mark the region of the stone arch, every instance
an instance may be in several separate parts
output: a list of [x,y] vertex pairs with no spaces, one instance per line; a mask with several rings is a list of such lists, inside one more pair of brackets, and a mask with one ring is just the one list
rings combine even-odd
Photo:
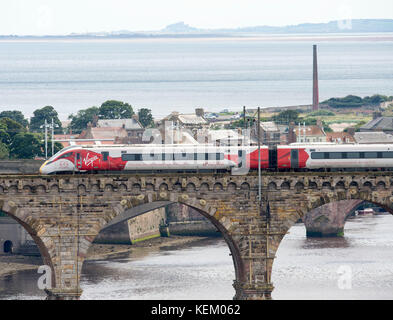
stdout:
[[57,184],[53,184],[52,186],[51,184],[50,191],[52,193],[59,193],[60,189],[59,191],[59,186]]
[[241,184],[241,190],[247,191],[250,190],[250,184],[247,182],[245,182]]
[[277,184],[274,182],[270,182],[268,185],[268,190],[277,190]]
[[300,191],[304,190],[305,186],[304,186],[303,182],[299,182],[301,181],[297,182],[295,186],[295,190],[298,192],[302,192]]
[[86,193],[86,186],[83,184],[79,184],[77,189],[79,194],[81,195],[85,195]]
[[[209,220],[221,233],[229,248],[234,266],[236,281],[246,281],[246,276],[244,262],[241,256],[239,248],[226,226],[222,223],[217,218],[213,213],[215,210],[201,200],[197,201],[195,198],[191,198],[186,194],[184,194],[180,201],[170,202],[172,201],[157,201],[149,202],[148,197],[144,197],[144,199],[140,200],[140,204],[133,207],[130,209],[137,209],[142,206],[157,203],[158,207],[173,203],[177,203],[185,205],[193,209]],[[127,212],[127,205],[124,206],[120,204],[115,207],[116,208],[112,211],[117,214],[111,216],[112,220],[118,219]],[[89,245],[83,246],[81,254],[82,256],[86,256],[89,247],[93,242],[95,237],[91,237],[89,240]],[[101,220],[99,232],[107,227],[107,225],[111,223],[111,220]],[[172,198],[169,194],[167,198]],[[140,214],[148,213],[145,211]],[[126,218],[130,219],[131,217]]]
[[118,186],[118,190],[122,192],[128,191],[126,190],[128,189],[126,184],[122,183]]
[[289,190],[290,188],[290,183],[287,181],[285,181],[281,184],[280,188],[283,190]]
[[99,192],[100,190],[100,186],[97,184],[93,184],[91,187],[91,191],[94,192]]
[[15,185],[11,185],[13,186],[8,187],[8,193],[13,194],[19,193],[18,192],[18,187]]
[[336,183],[335,188],[338,189],[345,189],[345,183],[344,181],[340,181]]
[[179,183],[175,183],[173,186],[173,191],[178,192],[180,192],[182,189],[182,185]]
[[383,181],[379,181],[377,184],[376,188],[378,189],[376,190],[382,190],[386,189],[386,183]]
[[308,188],[311,189],[317,189],[318,187],[317,183],[313,181],[309,182]]
[[38,185],[35,189],[35,193],[40,194],[45,194],[46,192],[46,187],[43,185]]
[[161,183],[159,187],[159,190],[162,191],[167,191],[169,188],[167,184],[165,183]]
[[232,182],[228,184],[227,189],[228,192],[235,192],[237,188],[237,185],[234,183]]
[[207,192],[211,189],[210,188],[208,183],[202,183],[200,186],[199,190],[202,192]]
[[146,191],[154,191],[155,189],[155,188],[154,184],[150,183],[146,183]]
[[104,191],[112,192],[114,190],[114,186],[111,184],[106,184],[104,188]]
[[213,187],[213,191],[216,192],[222,191],[223,189],[223,185],[220,183],[215,183]]
[[30,187],[32,186],[26,185],[23,187],[23,193],[26,194],[31,194],[33,191],[34,190]]
[[330,182],[325,181],[324,183],[323,181],[322,188],[323,189],[332,189],[332,186]]
[[131,194],[132,194],[136,195],[141,193],[141,185],[137,183],[134,183],[132,186],[131,190]]
[[373,187],[372,183],[370,181],[366,181],[363,185],[363,189],[367,189],[371,190]]
[[[373,197],[373,191],[366,192],[362,191],[358,192],[355,188],[355,192],[344,192],[340,191],[336,193],[334,192],[329,192],[325,191],[321,196],[320,191],[308,196],[306,201],[294,202],[291,208],[287,208],[289,212],[297,212],[298,215],[294,215],[287,218],[283,223],[285,227],[281,230],[282,234],[275,237],[273,236],[275,240],[272,246],[276,253],[279,248],[280,244],[289,230],[300,218],[304,218],[309,212],[325,205],[328,205],[335,202],[338,203],[351,200],[358,200],[360,204],[364,201],[371,203],[384,209],[392,215],[393,215],[393,196],[390,196],[388,192],[384,190],[384,195],[378,198]],[[274,259],[271,266],[271,272],[274,272],[273,266]],[[344,197],[340,197],[339,194],[344,195]]]
[[[17,208],[18,205],[15,199],[9,200],[7,198],[2,201],[3,203],[1,209],[1,211],[21,225],[32,238],[37,246],[44,263],[51,268],[51,279],[52,287],[56,287],[57,279],[56,271],[53,263],[52,258],[56,256],[56,250],[55,245],[51,237],[46,237],[46,233],[44,229],[36,219],[29,217],[25,214],[24,209]],[[31,218],[27,221],[25,221],[26,217]]]
[[194,192],[196,191],[196,187],[194,183],[188,183],[186,187],[186,191],[189,192]]
[[356,181],[352,181],[349,185],[350,188],[354,188],[358,189],[359,187],[358,183]]

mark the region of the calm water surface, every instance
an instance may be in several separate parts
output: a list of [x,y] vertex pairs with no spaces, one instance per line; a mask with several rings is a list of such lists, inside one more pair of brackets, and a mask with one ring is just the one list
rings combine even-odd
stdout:
[[0,41],[0,111],[11,108],[21,110],[29,117],[38,106],[53,105],[63,119],[80,109],[100,104],[109,98],[130,102],[135,108],[150,107],[155,117],[163,117],[175,110],[181,112],[194,112],[194,107],[203,107],[212,111],[219,111],[225,108],[240,110],[245,105],[249,107],[283,106],[305,104],[312,104],[312,44],[319,44],[320,100],[351,94],[363,96],[377,93],[393,95],[393,41],[347,40],[316,41],[312,40],[284,41],[249,39],[235,40],[227,39],[216,40],[198,39],[168,40],[151,40],[105,41],[18,41],[10,42]]
[[[300,224],[294,226],[285,238],[278,251],[273,270],[273,281],[276,288],[273,293],[273,299],[393,299],[393,238],[391,230],[393,229],[393,217],[389,215],[357,218],[346,222],[345,238],[329,239],[305,239],[305,227]],[[212,239],[196,246],[189,246],[174,250],[161,251],[150,253],[142,258],[125,257],[111,260],[86,262],[84,266],[81,286],[84,291],[81,299],[231,299],[235,293],[232,287],[234,276],[234,270],[228,247],[222,239]],[[35,287],[39,275],[34,272],[23,272],[0,279],[0,299],[41,299],[45,296]],[[338,283],[340,275],[337,270],[343,266],[352,271],[351,289],[339,289]]]

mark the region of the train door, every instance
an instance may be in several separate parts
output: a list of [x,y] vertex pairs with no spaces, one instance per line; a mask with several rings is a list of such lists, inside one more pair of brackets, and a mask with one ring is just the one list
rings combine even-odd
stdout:
[[102,169],[104,170],[108,170],[110,169],[109,156],[109,152],[105,151],[100,153],[103,155],[102,156],[102,160],[101,165],[102,163]]
[[277,150],[277,146],[271,146],[273,147],[269,147],[269,169],[277,169],[278,165]]
[[75,157],[75,165],[78,170],[81,170],[82,168],[82,159],[81,154],[80,152],[76,152]]
[[299,167],[299,150],[297,149],[292,149],[291,152],[291,168],[296,169],[300,168]]

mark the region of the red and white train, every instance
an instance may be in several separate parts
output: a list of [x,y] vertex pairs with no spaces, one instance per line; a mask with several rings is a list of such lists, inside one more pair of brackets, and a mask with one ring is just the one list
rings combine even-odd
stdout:
[[[69,173],[73,172],[84,173],[90,172],[95,173],[109,171],[171,171],[230,170],[235,167],[249,168],[253,170],[258,169],[258,148],[254,146],[242,147],[221,147],[205,145],[145,145],[106,145],[70,146],[60,151],[43,164],[40,169],[41,174]],[[270,148],[266,146],[261,147],[261,169],[266,170],[303,170],[350,169],[384,169],[393,168],[393,145],[382,144],[368,145],[346,144],[341,145],[331,144],[299,145],[293,145]]]

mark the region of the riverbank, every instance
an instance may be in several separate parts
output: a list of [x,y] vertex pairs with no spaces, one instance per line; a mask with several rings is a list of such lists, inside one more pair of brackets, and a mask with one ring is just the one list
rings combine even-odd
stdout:
[[15,273],[19,271],[32,270],[37,270],[39,266],[43,264],[41,257],[33,256],[26,256],[11,254],[13,255],[7,254],[0,254],[0,277]]
[[[90,248],[86,260],[103,260],[125,255],[132,255],[133,258],[140,258],[152,252],[156,252],[160,250],[166,250],[177,249],[187,245],[194,244],[207,240],[210,237],[186,236],[169,236],[171,237],[156,238],[131,245],[103,244],[93,244]],[[21,271],[30,270],[37,270],[39,266],[43,264],[41,257],[17,255],[13,254],[0,254],[0,277]]]
[[89,248],[86,260],[98,260],[114,258],[124,255],[132,255],[133,258],[141,258],[149,253],[161,250],[165,250],[178,249],[191,244],[196,244],[211,238],[210,237],[188,236],[171,236],[169,237],[163,237],[155,238],[141,242],[136,243],[132,245],[101,244],[94,244]]

